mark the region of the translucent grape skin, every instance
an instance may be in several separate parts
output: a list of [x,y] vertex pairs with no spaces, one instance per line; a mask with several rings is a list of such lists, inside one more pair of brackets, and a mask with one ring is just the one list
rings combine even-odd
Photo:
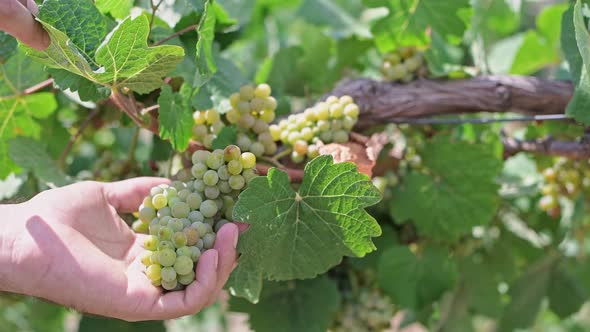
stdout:
[[227,165],[227,169],[230,174],[233,175],[238,175],[242,172],[243,168],[242,164],[237,160],[231,160]]
[[213,170],[209,170],[203,174],[203,182],[208,186],[212,186],[216,185],[219,180],[219,177],[217,171]]
[[202,238],[203,242],[203,246],[205,249],[209,249],[213,248],[216,238],[215,234],[213,233],[208,233]]
[[240,157],[240,161],[244,169],[247,169],[254,168],[256,164],[256,157],[253,153],[249,152],[244,152]]
[[169,291],[175,290],[178,285],[178,283],[177,279],[172,279],[174,280],[168,281],[162,280],[161,283],[162,288],[163,288]]
[[243,176],[239,175],[232,175],[229,180],[228,182],[231,188],[235,190],[240,190],[245,186],[246,182]]
[[188,240],[184,232],[177,232],[173,234],[172,238],[172,242],[177,249],[186,245]]
[[174,250],[170,249],[165,249],[158,251],[158,259],[161,265],[167,267],[172,266],[174,263],[177,257],[176,258],[176,253]]
[[174,267],[168,266],[170,267],[165,267],[161,269],[161,277],[162,281],[167,281],[169,282],[176,279],[177,272],[176,271]]
[[218,210],[217,205],[213,200],[206,200],[201,204],[200,208],[200,212],[204,215],[203,216],[207,218],[213,217],[216,214]]
[[233,160],[239,160],[241,153],[241,151],[239,147],[235,145],[228,145],[224,150],[224,159],[227,163]]
[[144,242],[144,248],[148,250],[154,251],[158,248],[157,247],[159,241],[158,237],[157,237],[153,235],[149,235]]
[[181,257],[177,257],[176,261],[174,264],[174,269],[178,274],[182,275],[189,274],[192,270],[194,265],[192,260],[190,257],[184,256],[179,256]]
[[162,269],[160,265],[158,264],[153,264],[149,266],[148,266],[146,270],[146,274],[148,278],[152,281],[156,281],[161,279],[161,273]]
[[182,275],[178,275],[178,277],[177,279],[179,283],[186,286],[192,283],[195,279],[195,273],[192,271],[190,271],[190,273]]

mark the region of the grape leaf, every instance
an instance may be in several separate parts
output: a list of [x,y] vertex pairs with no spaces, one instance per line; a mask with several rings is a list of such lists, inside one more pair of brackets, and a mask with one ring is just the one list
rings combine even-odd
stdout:
[[329,26],[331,36],[338,39],[348,37],[355,35],[362,38],[371,38],[372,36],[369,26],[366,22],[361,22],[360,17],[363,12],[363,7],[361,1],[354,0],[350,1],[326,0],[304,0],[298,10],[297,15],[304,18],[307,22],[321,26]]
[[263,275],[256,265],[243,259],[232,272],[226,286],[232,295],[236,297],[241,297],[253,303],[258,303],[263,284]]
[[184,50],[180,47],[169,45],[163,45],[155,47],[147,47],[147,41],[149,30],[149,22],[146,16],[142,15],[134,19],[129,18],[120,23],[108,36],[96,52],[96,59],[104,69],[104,73],[95,74],[96,80],[101,84],[126,87],[141,94],[149,93],[162,85],[161,79],[168,73],[172,71],[181,60],[184,55]]
[[[38,18],[48,32],[51,38],[51,43],[48,49],[41,51],[27,48],[27,55],[51,68],[63,69],[80,76],[90,81],[113,89],[126,87],[141,94],[148,93],[161,86],[163,77],[174,69],[184,56],[184,49],[178,46],[164,45],[153,47],[147,47],[147,39],[149,32],[149,21],[145,15],[139,16],[134,19],[128,18],[124,20],[107,35],[98,48],[93,59],[89,59],[82,49],[73,40],[84,40],[84,34],[80,35],[70,26],[65,27],[72,35],[63,32],[44,20],[56,20],[56,17],[47,14]],[[93,10],[80,9],[76,16],[81,20],[94,12],[96,8],[92,6]],[[72,77],[70,82],[77,82]],[[83,45],[88,48],[88,43]]]
[[514,32],[519,28],[520,20],[520,14],[522,5],[509,0],[473,0],[473,17],[471,30],[482,36],[485,41],[492,41],[498,38],[504,37]]
[[98,46],[107,34],[107,23],[106,19],[98,10],[90,0],[45,0],[39,8],[38,16],[40,20],[56,29],[61,31],[71,38],[70,40],[87,60],[92,61],[95,52]]
[[199,39],[196,45],[196,59],[197,69],[193,85],[194,87],[198,88],[204,85],[210,79],[217,69],[213,55],[213,43],[215,32],[216,15],[212,7],[214,2],[207,1],[198,29]]
[[16,39],[7,33],[0,31],[0,64],[6,62],[10,57],[16,53],[18,45]]
[[109,14],[113,17],[119,19],[123,19],[129,15],[134,1],[132,0],[96,0],[95,3],[96,6],[99,11],[104,14]]
[[[576,120],[585,124],[590,124],[590,112],[588,112],[590,105],[590,35],[587,30],[582,11],[582,6],[580,0],[577,0],[572,14],[573,26],[566,22],[563,23],[562,41],[565,55],[571,53],[567,56],[572,77],[576,85],[574,95],[566,110],[566,114],[570,116]],[[564,21],[569,19],[571,11],[567,11],[563,17]],[[569,33],[575,36],[575,45],[571,38],[565,35]]]
[[376,22],[372,29],[377,47],[383,52],[389,51],[401,45],[428,45],[427,29],[430,28],[438,33],[448,42],[455,44],[460,42],[468,26],[470,11],[469,0],[449,0],[445,1],[435,0],[366,0],[370,7],[385,7],[389,9],[389,15]]
[[343,256],[355,256],[362,257],[376,248],[370,239],[381,234],[380,226],[363,208],[377,203],[381,197],[379,192],[372,184],[368,177],[358,172],[355,165],[348,163],[333,164],[332,157],[327,155],[318,157],[306,165],[304,178],[298,193],[291,188],[287,174],[276,169],[271,169],[267,177],[255,178],[241,195],[234,209],[234,219],[251,224],[248,230],[241,236],[238,249],[241,254],[240,264],[258,269],[263,277],[272,280],[282,280],[310,278],[326,271],[331,267],[340,262]]
[[417,258],[406,246],[395,246],[386,250],[378,260],[377,279],[380,288],[393,299],[394,303],[415,310],[421,309],[435,301],[447,290],[453,286],[456,275],[456,266],[442,251],[434,248],[428,248]]
[[163,321],[141,322],[128,322],[120,320],[101,318],[99,317],[83,316],[78,329],[79,332],[93,332],[114,331],[137,332],[166,332],[166,328]]
[[[182,93],[173,93],[169,85],[163,85],[158,101],[159,107],[159,123],[160,137],[163,139],[169,139],[174,149],[180,151],[184,151],[188,146],[189,140],[192,134],[192,128],[193,122],[191,110],[188,105],[188,97]],[[189,86],[183,85],[185,92],[188,87]]]
[[37,178],[51,187],[57,187],[66,185],[71,183],[50,157],[42,143],[29,137],[17,137],[9,140],[9,149],[11,158],[16,164],[25,169],[30,170],[34,173]]
[[237,136],[237,128],[234,126],[227,126],[222,128],[215,138],[212,143],[212,149],[223,149],[229,145],[235,144]]
[[9,173],[17,171],[19,167],[9,158],[8,140],[19,135],[39,138],[41,134],[41,127],[37,120],[46,118],[58,108],[54,95],[47,92],[37,93],[30,95],[24,95],[25,89],[38,83],[47,77],[43,70],[43,66],[31,60],[22,51],[14,55],[5,63],[0,65],[0,178],[5,178]]
[[505,309],[504,313],[499,322],[499,331],[512,331],[518,328],[526,328],[534,321],[540,308],[542,301],[546,295],[549,285],[552,271],[559,258],[555,255],[547,255],[545,258],[528,268],[510,287],[509,293],[511,297],[511,301]]
[[463,62],[464,54],[461,48],[447,43],[444,40],[438,33],[433,33],[431,47],[423,54],[427,63],[430,74],[436,77],[446,76],[453,73],[457,73],[462,71],[461,63]]
[[440,240],[449,241],[471,231],[472,227],[488,223],[495,213],[498,200],[496,178],[500,173],[502,165],[491,149],[480,143],[476,145],[463,142],[451,142],[448,137],[438,136],[426,145],[421,155],[426,168],[430,170],[430,175],[414,172],[405,177],[404,182],[394,188],[390,209],[391,214],[399,223],[409,219],[413,220],[419,232]]
[[260,332],[273,332],[277,331],[288,332],[297,332],[301,331],[312,332],[325,332],[332,322],[340,303],[340,294],[336,283],[324,276],[312,280],[280,282],[267,282],[261,294],[260,303],[252,304],[242,299],[234,298],[230,299],[230,310],[247,313],[250,317],[250,327],[254,330]]
[[552,271],[548,289],[548,297],[551,310],[561,318],[565,318],[579,311],[581,307],[588,298],[588,294],[579,279],[578,279],[563,268],[565,267],[559,266]]
[[73,74],[65,70],[61,69],[50,68],[46,70],[52,76],[54,85],[57,88],[61,90],[66,90],[68,89],[73,92],[78,92],[79,100],[96,102],[108,98],[111,93],[110,89],[92,82],[81,76]]

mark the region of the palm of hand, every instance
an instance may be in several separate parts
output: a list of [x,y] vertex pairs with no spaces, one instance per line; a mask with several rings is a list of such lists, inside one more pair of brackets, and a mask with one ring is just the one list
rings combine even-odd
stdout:
[[85,312],[133,320],[172,318],[194,313],[213,301],[227,279],[236,259],[233,236],[237,236],[237,226],[231,225],[220,230],[215,248],[204,253],[197,265],[197,280],[184,291],[163,294],[161,290],[153,286],[143,273],[144,267],[141,263],[139,257],[143,251],[143,236],[132,232],[116,212],[130,212],[135,210],[151,186],[162,183],[162,179],[135,179],[111,184],[101,184],[93,182],[81,183],[40,194],[35,200],[42,202],[35,216],[27,220],[25,233],[29,235],[24,237],[17,247],[22,249],[21,257],[30,257],[22,262],[30,272],[46,271],[33,280],[29,287],[40,290],[36,295],[70,306]]

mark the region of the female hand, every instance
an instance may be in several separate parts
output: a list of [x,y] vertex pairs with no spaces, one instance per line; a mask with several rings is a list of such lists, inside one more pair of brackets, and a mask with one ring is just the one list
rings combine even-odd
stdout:
[[218,233],[214,249],[205,250],[196,267],[196,280],[184,290],[166,293],[151,284],[143,272],[145,268],[140,261],[144,235],[133,233],[116,212],[127,213],[135,211],[151,187],[168,181],[160,178],[137,178],[113,183],[83,182],[43,192],[26,203],[0,206],[0,213],[9,219],[0,234],[0,265],[9,268],[8,273],[0,276],[0,289],[40,297],[74,308],[83,312],[133,321],[170,319],[198,312],[205,306],[214,302],[229,276],[236,261],[236,246],[239,228],[234,224],[224,225]]

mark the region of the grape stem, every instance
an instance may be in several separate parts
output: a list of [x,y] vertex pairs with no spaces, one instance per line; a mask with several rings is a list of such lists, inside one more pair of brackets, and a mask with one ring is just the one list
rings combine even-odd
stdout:
[[59,158],[58,163],[59,168],[63,170],[65,167],[65,161],[74,144],[82,134],[83,132],[88,126],[93,118],[100,112],[100,108],[97,107],[89,113],[81,124],[76,133],[72,136],[70,138],[62,153]]
[[153,46],[158,46],[174,38],[182,35],[191,31],[195,30],[200,26],[197,24],[193,24],[179,31],[172,34],[153,44]]
[[282,169],[286,169],[286,167],[273,157],[266,157],[262,156],[257,158],[262,161],[263,161],[272,165],[278,168]]
[[148,40],[151,34],[154,22],[156,15],[156,13],[160,6],[163,2],[163,0],[159,0],[157,4],[153,1],[155,0],[150,0],[150,5],[152,10],[149,27],[149,31]]
[[274,155],[271,159],[272,159],[278,162],[278,161],[284,157],[289,155],[292,151],[292,149],[288,148]]

